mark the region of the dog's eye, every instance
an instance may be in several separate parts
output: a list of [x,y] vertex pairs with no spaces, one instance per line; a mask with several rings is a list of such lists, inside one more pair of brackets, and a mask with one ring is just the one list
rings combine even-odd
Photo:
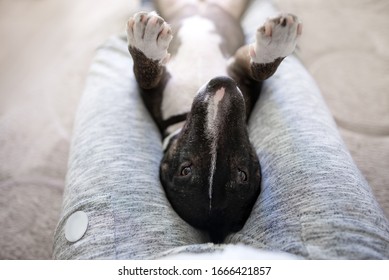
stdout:
[[246,182],[247,180],[247,174],[243,171],[239,169],[238,170],[238,176],[240,181],[242,182]]
[[186,176],[190,175],[192,170],[191,171],[191,166],[186,166],[187,167],[183,167],[181,170],[181,171],[180,175],[182,176]]

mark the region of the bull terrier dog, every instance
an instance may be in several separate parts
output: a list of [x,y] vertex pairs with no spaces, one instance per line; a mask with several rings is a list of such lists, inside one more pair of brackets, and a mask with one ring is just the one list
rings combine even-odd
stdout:
[[249,0],[156,0],[155,5],[157,12],[139,12],[129,19],[126,26],[129,51],[133,59],[133,69],[144,103],[161,131],[163,142],[164,155],[160,165],[160,179],[168,199],[174,209],[183,220],[195,227],[208,232],[211,240],[216,243],[222,242],[229,233],[239,231],[245,223],[260,192],[261,179],[260,162],[248,136],[247,121],[261,90],[261,82],[273,75],[283,59],[295,50],[297,40],[301,34],[302,26],[297,17],[291,14],[282,14],[275,18],[269,19],[256,31],[255,42],[244,46],[244,34],[240,25],[240,19],[248,4]]

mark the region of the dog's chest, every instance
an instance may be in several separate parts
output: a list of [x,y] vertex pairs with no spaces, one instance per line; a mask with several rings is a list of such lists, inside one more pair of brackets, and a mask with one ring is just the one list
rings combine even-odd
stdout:
[[226,75],[226,68],[227,62],[221,51],[220,46],[223,43],[222,38],[218,33],[214,24],[211,20],[198,16],[193,16],[183,20],[181,27],[176,35],[180,45],[176,53],[166,67],[171,76],[164,90],[161,108],[163,120],[165,120],[173,116],[182,114],[190,111],[193,99],[201,86],[216,76]]

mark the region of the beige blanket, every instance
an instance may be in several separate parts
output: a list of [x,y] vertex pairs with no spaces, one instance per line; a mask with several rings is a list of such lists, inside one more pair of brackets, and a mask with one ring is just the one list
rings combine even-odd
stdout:
[[[96,47],[112,34],[122,32],[127,17],[136,9],[138,1],[117,0],[113,2],[108,0],[28,1],[1,0],[0,5],[0,34],[1,38],[0,61],[0,259],[47,259],[51,257],[52,236],[60,211],[74,115],[91,59]],[[281,10],[290,11],[300,16],[304,24],[304,35],[301,41],[299,55],[318,83],[340,129],[341,133],[357,164],[372,187],[382,207],[389,217],[389,134],[389,50],[389,34],[386,29],[389,25],[389,3],[385,0],[345,0],[341,1],[329,0],[275,0]]]

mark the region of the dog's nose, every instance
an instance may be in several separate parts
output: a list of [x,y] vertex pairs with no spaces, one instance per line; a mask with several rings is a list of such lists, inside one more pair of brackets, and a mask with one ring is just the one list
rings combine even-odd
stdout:
[[223,87],[227,89],[232,88],[236,88],[237,86],[236,82],[232,79],[230,77],[224,76],[219,76],[221,77],[216,77],[210,80],[208,83],[207,87],[212,90],[216,90],[222,87]]

